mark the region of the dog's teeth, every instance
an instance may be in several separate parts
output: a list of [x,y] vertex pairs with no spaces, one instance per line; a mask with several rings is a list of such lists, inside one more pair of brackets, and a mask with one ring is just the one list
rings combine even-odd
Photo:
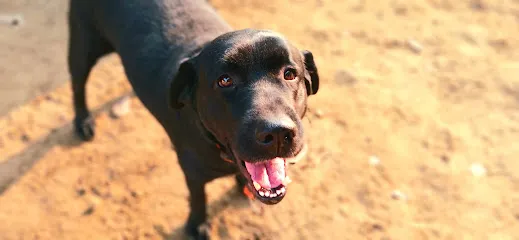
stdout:
[[286,191],[285,187],[284,187],[279,190],[283,193],[287,192]]
[[280,189],[279,189],[277,190],[276,191],[277,195],[281,195],[281,193],[282,193]]
[[265,197],[265,193],[263,191],[259,191],[259,195],[263,197],[264,195]]
[[266,197],[269,197],[270,196],[270,192],[268,191],[266,191],[265,194]]
[[277,194],[275,193],[271,193],[270,197],[273,198],[277,197]]
[[253,184],[256,190],[260,190],[261,189],[261,185],[258,183],[254,181]]

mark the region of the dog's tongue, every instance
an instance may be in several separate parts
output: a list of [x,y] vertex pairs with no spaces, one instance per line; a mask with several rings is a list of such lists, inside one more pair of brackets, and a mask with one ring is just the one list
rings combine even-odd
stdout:
[[258,183],[263,187],[267,189],[275,188],[282,184],[285,177],[285,160],[282,158],[277,158],[259,163],[251,163],[245,162],[246,168],[251,176],[252,180]]

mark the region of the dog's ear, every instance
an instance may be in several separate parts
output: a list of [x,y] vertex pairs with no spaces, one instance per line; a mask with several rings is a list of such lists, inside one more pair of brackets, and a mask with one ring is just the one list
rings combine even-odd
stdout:
[[305,77],[305,84],[308,96],[309,95],[313,95],[317,93],[319,88],[319,78],[318,71],[316,65],[314,61],[313,55],[310,51],[306,50],[302,50],[302,54],[304,58],[304,62],[306,70]]
[[192,59],[188,58],[182,60],[180,64],[177,72],[173,80],[170,85],[169,91],[168,102],[170,107],[174,109],[179,109],[184,106],[186,101],[190,101],[193,89],[192,89],[196,81],[196,71]]

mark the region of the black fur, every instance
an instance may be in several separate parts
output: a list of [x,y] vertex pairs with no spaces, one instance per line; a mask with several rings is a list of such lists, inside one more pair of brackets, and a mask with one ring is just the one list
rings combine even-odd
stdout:
[[[82,139],[91,140],[95,133],[94,122],[87,107],[85,85],[90,71],[100,57],[115,51],[120,55],[127,76],[138,98],[164,128],[175,147],[190,194],[190,212],[186,227],[187,234],[198,239],[208,239],[207,227],[205,183],[220,177],[237,173],[238,186],[247,186],[247,178],[242,161],[254,162],[279,157],[292,157],[299,152],[304,144],[304,134],[301,120],[306,110],[307,97],[318,92],[319,80],[312,54],[308,51],[299,51],[280,35],[271,31],[248,29],[233,31],[204,0],[71,0],[69,16],[70,35],[68,60],[74,98],[75,130]],[[218,87],[217,81],[224,73],[232,79],[234,85],[227,88]],[[296,71],[297,79],[290,81],[284,80],[284,72],[287,68]],[[223,151],[235,163],[223,161],[220,155]],[[261,139],[267,135],[274,136],[268,145]],[[260,200],[269,205],[279,201]]]

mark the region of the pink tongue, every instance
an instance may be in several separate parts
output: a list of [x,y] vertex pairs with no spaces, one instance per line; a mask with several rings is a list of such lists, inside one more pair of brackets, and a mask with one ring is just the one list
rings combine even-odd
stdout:
[[252,180],[258,183],[263,187],[267,189],[275,188],[282,184],[285,177],[285,160],[281,158],[274,158],[276,159],[269,160],[265,162],[257,163],[251,163],[245,162],[246,168],[251,176]]

